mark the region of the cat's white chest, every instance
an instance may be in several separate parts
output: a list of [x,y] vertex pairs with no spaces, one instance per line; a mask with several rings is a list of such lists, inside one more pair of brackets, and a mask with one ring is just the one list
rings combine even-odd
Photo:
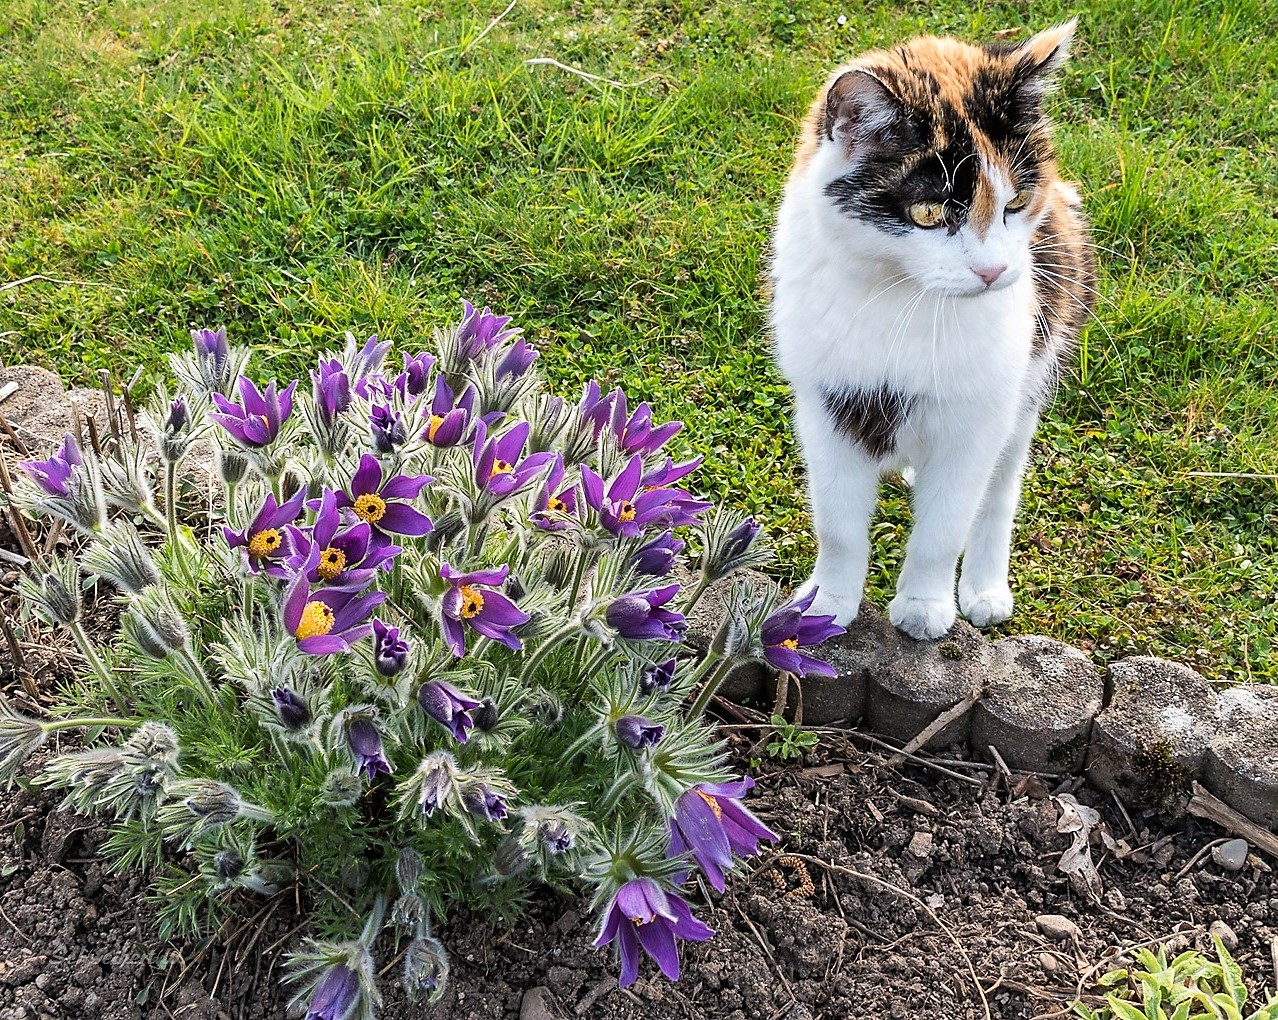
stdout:
[[780,368],[799,391],[886,388],[918,399],[920,405],[993,402],[1018,404],[1021,393],[1032,383],[1032,283],[1027,275],[1009,287],[972,298],[923,289],[917,282],[887,267],[842,257],[833,237],[798,218],[787,224],[784,209],[777,240],[772,322]]

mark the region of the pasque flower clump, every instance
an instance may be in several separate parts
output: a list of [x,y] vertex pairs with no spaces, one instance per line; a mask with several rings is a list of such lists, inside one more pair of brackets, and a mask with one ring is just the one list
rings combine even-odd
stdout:
[[[436,998],[450,974],[447,951],[433,924],[454,906],[510,908],[531,881],[592,891],[600,945],[618,946],[622,984],[635,980],[645,951],[671,979],[679,975],[679,942],[711,938],[682,885],[697,871],[720,891],[735,859],[778,837],[743,804],[752,781],[732,772],[702,713],[731,667],[752,658],[802,672],[823,664],[796,649],[830,637],[838,628],[740,584],[731,591],[725,625],[703,657],[684,643],[688,614],[712,584],[767,558],[756,523],[696,498],[686,487],[700,459],[678,463],[664,451],[681,423],[654,424],[651,408],[591,383],[577,404],[544,394],[533,367],[538,354],[507,319],[466,304],[461,324],[437,333],[435,353],[407,353],[396,371],[377,337],[320,358],[309,385],[251,380],[249,355],[222,331],[196,331],[192,350],[171,357],[179,394],[161,397],[146,420],[153,442],[132,443],[129,428],[95,451],[69,437],[50,458],[22,463],[26,478],[16,497],[24,511],[62,520],[79,534],[78,555],[35,562],[22,587],[30,613],[73,637],[90,671],[61,716],[30,719],[0,700],[0,780],[8,780],[56,730],[81,727],[96,738],[89,748],[53,758],[36,780],[65,791],[68,806],[105,815],[116,828],[107,846],[118,865],[148,867],[169,931],[217,912],[231,895],[273,895],[299,882],[315,908],[314,939],[292,955],[290,973],[308,1017],[371,1017],[380,999],[377,961],[401,952],[405,988]],[[84,626],[84,590],[101,580],[121,607],[121,635],[96,643]],[[182,504],[183,465],[198,439],[212,440],[216,470],[198,501]],[[699,551],[700,577],[686,588],[669,575],[687,545]]]

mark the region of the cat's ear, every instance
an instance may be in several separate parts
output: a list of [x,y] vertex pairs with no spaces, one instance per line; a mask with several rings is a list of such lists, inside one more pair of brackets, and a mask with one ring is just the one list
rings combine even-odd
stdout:
[[827,90],[824,113],[820,127],[822,136],[840,144],[849,155],[866,146],[884,147],[901,141],[901,133],[911,131],[908,110],[881,78],[866,70],[856,69],[841,74]]
[[1013,49],[1012,54],[1016,59],[1015,75],[1020,89],[1034,98],[1040,98],[1052,87],[1056,75],[1067,60],[1077,25],[1077,18],[1066,23],[1050,28],[1035,35]]

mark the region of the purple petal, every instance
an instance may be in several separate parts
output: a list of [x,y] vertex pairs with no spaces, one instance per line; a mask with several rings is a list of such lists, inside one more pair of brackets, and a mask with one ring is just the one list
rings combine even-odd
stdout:
[[413,537],[419,537],[433,531],[433,525],[430,518],[404,503],[387,502],[382,518],[376,523],[379,529],[386,532]]

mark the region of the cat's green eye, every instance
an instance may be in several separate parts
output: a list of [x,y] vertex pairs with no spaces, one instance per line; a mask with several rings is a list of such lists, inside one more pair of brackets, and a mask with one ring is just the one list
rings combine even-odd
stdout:
[[911,203],[907,209],[907,213],[912,221],[920,227],[929,228],[940,226],[945,220],[944,204],[941,202],[926,201]]
[[1009,212],[1016,212],[1025,208],[1028,204],[1032,195],[1031,189],[1020,189],[1006,205],[1005,210]]

